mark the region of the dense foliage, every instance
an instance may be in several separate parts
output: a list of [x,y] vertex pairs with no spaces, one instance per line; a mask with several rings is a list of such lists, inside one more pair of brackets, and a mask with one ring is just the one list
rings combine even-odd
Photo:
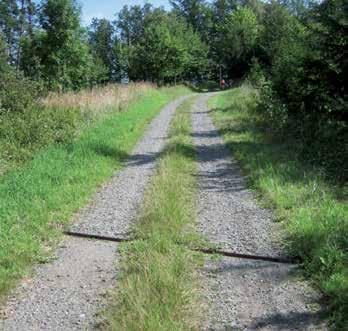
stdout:
[[126,6],[116,15],[116,20],[112,22],[105,19],[93,19],[89,28],[82,27],[80,22],[81,8],[75,0],[42,0],[38,2],[30,0],[0,0],[0,66],[11,65],[13,69],[22,71],[30,79],[43,81],[47,88],[55,90],[79,89],[97,84],[118,81],[125,77],[134,80],[150,80],[159,83],[169,83],[185,80],[218,79],[221,71],[223,76],[230,79],[241,78],[248,73],[253,63],[257,63],[275,95],[287,108],[286,112],[299,112],[311,114],[330,114],[330,118],[340,119],[344,118],[346,97],[344,78],[347,68],[346,52],[347,48],[347,7],[344,0],[325,0],[321,4],[305,0],[288,0],[265,2],[257,0],[171,0],[172,9],[169,13],[162,8],[154,8],[151,4]]

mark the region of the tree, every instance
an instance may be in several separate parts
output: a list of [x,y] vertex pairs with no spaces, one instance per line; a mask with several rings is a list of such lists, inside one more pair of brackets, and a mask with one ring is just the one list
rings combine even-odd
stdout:
[[236,9],[237,5],[236,1],[234,0],[215,0],[212,5],[214,16],[214,21],[216,24],[225,20],[226,15],[230,14],[232,11]]
[[114,46],[116,40],[114,34],[115,31],[113,25],[106,19],[100,19],[94,18],[91,25],[89,29],[89,42],[93,54],[95,59],[101,61],[105,69],[108,73],[107,81],[114,81],[116,78],[117,67],[116,62],[117,62],[115,48],[115,44]]
[[309,26],[310,32],[309,44],[311,48],[317,50],[305,61],[306,81],[312,91],[317,95],[313,99],[313,94],[309,100],[312,108],[322,112],[328,113],[339,118],[347,117],[347,102],[346,79],[348,71],[348,60],[346,55],[348,50],[347,26],[348,10],[346,1],[342,0],[325,0],[317,7],[312,11],[311,16],[312,20]]
[[195,32],[199,32],[203,38],[207,37],[208,33],[210,17],[208,7],[207,9],[207,4],[205,0],[170,0],[170,4],[173,6],[173,10],[175,14],[184,18],[188,24],[192,27]]
[[149,23],[144,30],[144,35],[137,49],[136,55],[142,64],[138,67],[140,67],[145,79],[150,79],[159,83],[164,81],[169,62],[169,58],[173,50],[171,47],[171,35],[165,21],[164,15],[156,24]]
[[6,47],[8,55],[8,59],[11,64],[15,66],[17,70],[21,67],[20,66],[22,51],[21,43],[25,38],[29,38],[32,34],[33,22],[36,11],[36,5],[30,0],[0,0],[0,31],[3,35],[3,37],[6,42]]
[[199,33],[194,31],[192,27],[186,25],[184,20],[181,19],[175,15],[168,15],[168,25],[172,41],[172,49],[171,56],[168,60],[172,67],[169,71],[169,78],[176,81],[177,77],[180,77],[186,79],[191,79],[198,78],[206,72],[208,64],[208,48],[205,43],[201,39]]
[[8,62],[6,50],[6,46],[1,34],[0,35],[0,73],[6,71],[8,67]]
[[3,36],[6,45],[9,62],[13,64],[16,62],[16,57],[18,49],[18,45],[19,19],[18,21],[19,13],[19,8],[16,0],[0,0],[0,30]]
[[255,15],[252,10],[247,7],[240,7],[231,13],[226,15],[224,21],[217,26],[218,36],[216,48],[220,48],[221,59],[229,70],[231,75],[240,75],[246,72],[253,54],[253,51],[256,45],[260,30],[260,26]]
[[151,5],[147,4],[142,7],[138,5],[132,6],[129,8],[128,6],[124,6],[118,15],[118,18],[116,22],[117,27],[120,34],[121,40],[129,46],[136,43],[140,41],[144,31],[144,21],[147,16],[151,11]]
[[312,7],[316,3],[315,0],[281,0],[280,3],[286,7],[292,15],[299,17],[303,16],[306,12],[307,12],[308,8]]
[[28,43],[32,42],[33,32],[33,22],[36,12],[36,5],[30,0],[20,0],[19,8],[18,25],[18,42],[19,42],[16,60],[16,66],[17,70],[20,69],[22,52],[22,44],[24,41]]
[[157,14],[159,17],[163,14],[163,10],[159,9],[153,9],[150,4],[146,4],[142,7],[137,5],[129,7],[125,5],[118,14],[118,18],[115,23],[119,37],[119,38],[115,44],[115,48],[117,56],[117,60],[120,70],[119,74],[121,77],[128,76],[132,79],[146,79],[146,74],[142,70],[143,66],[139,62],[137,58],[137,49],[144,37],[145,26],[150,25],[150,20],[154,19]]
[[179,79],[190,78],[197,76],[199,72],[204,72],[207,65],[207,47],[202,42],[198,33],[194,32],[192,27],[188,26],[183,19],[174,14],[169,14],[161,9],[154,9],[144,17],[144,27],[143,34],[139,42],[131,45],[128,49],[129,59],[129,74],[132,79],[142,79],[155,81],[160,84],[164,82],[175,82]]
[[92,80],[95,80],[93,71],[100,72],[99,68],[96,68],[87,43],[87,39],[80,25],[80,9],[74,1],[70,0],[45,0],[43,3],[43,8],[40,14],[40,22],[42,27],[45,32],[39,45],[38,50],[44,78],[47,81],[49,88],[61,90],[70,89],[76,89],[90,85]]

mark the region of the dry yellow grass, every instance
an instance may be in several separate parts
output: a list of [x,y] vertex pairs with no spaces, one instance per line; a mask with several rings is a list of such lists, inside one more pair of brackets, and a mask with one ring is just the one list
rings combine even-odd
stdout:
[[106,86],[83,90],[78,92],[70,92],[62,94],[60,93],[51,93],[39,102],[44,106],[51,108],[62,108],[77,109],[83,113],[88,118],[94,118],[98,117],[102,114],[111,111],[121,111],[127,108],[129,103],[150,90],[155,88],[155,86],[151,84],[142,82],[143,83],[131,83],[127,85],[115,84],[111,84]]
[[[76,137],[88,126],[108,116],[109,114],[126,110],[133,104],[143,96],[155,94],[156,86],[148,83],[131,83],[127,85],[115,84],[110,84],[106,86],[92,88],[76,92],[58,93],[52,93],[38,100],[38,107],[34,107],[25,113],[11,114],[2,117],[0,123],[0,176],[12,168],[31,158],[38,150],[48,146],[53,143],[58,142],[67,142]],[[25,135],[20,132],[25,132]]]

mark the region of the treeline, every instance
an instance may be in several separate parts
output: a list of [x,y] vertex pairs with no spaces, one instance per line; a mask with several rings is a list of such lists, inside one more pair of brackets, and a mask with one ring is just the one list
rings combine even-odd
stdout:
[[[74,90],[129,79],[133,81],[144,80],[163,84],[187,81],[201,82],[213,80],[217,83],[221,76],[227,80],[236,82],[247,77],[260,91],[261,99],[258,110],[272,130],[282,134],[290,132],[299,139],[298,144],[306,158],[325,167],[333,173],[339,168],[344,169],[347,162],[346,141],[347,99],[345,81],[347,74],[347,28],[348,8],[345,0],[326,0],[319,2],[308,0],[283,0],[266,2],[257,0],[169,0],[173,8],[169,11],[146,4],[142,6],[125,6],[119,13],[115,13],[115,20],[94,19],[87,29],[80,24],[81,8],[78,2],[71,0],[0,0],[0,112],[22,110],[29,107],[31,97],[48,90],[59,91]],[[340,171],[341,177],[345,177],[344,171]]]
[[299,155],[313,164],[322,168],[329,176],[344,182],[348,177],[347,169],[348,157],[347,144],[348,140],[347,119],[347,96],[345,80],[347,76],[348,8],[346,0],[326,0],[322,1],[300,0],[272,0],[268,2],[256,0],[216,0],[209,4],[203,0],[172,0],[173,10],[200,34],[201,38],[209,47],[208,56],[209,60],[208,77],[218,80],[220,71],[225,79],[236,81],[248,79],[259,91],[260,97],[258,111],[265,124],[266,128],[281,139],[293,139],[299,150]]
[[0,69],[2,73],[15,70],[30,79],[41,83],[45,88],[56,91],[75,90],[103,83],[119,81],[124,78],[135,80],[144,80],[162,83],[192,78],[204,71],[208,64],[207,56],[208,48],[201,40],[199,35],[182,19],[173,13],[168,13],[160,8],[153,8],[151,5],[124,7],[114,22],[103,19],[94,19],[88,29],[81,26],[81,8],[78,2],[71,0],[43,0],[38,3],[31,0],[0,0]]

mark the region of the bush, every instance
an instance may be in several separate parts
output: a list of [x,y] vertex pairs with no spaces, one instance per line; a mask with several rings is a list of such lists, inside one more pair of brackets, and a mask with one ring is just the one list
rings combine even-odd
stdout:
[[27,78],[23,77],[20,73],[14,72],[13,70],[9,69],[10,70],[0,71],[0,115],[5,112],[23,112],[27,109],[31,108],[35,102],[42,90],[39,83],[31,81]]
[[281,102],[277,95],[274,91],[272,87],[272,83],[269,81],[264,81],[260,89],[260,98],[258,104],[257,110],[263,117],[265,121],[273,132],[282,134],[288,123],[288,110],[285,104]]
[[258,60],[254,57],[251,62],[251,66],[247,78],[248,83],[249,83],[256,88],[260,88],[266,83],[266,79],[263,68],[262,67]]
[[[249,77],[254,86],[260,89],[260,102],[258,108],[266,123],[274,132],[290,136],[296,139],[298,150],[303,159],[321,167],[330,177],[344,182],[348,177],[345,170],[347,162],[346,143],[348,141],[347,130],[346,94],[345,81],[347,62],[343,54],[347,47],[346,28],[344,24],[346,13],[343,0],[326,0],[312,10],[307,12],[307,18],[300,19],[290,14],[285,7],[275,1],[267,5],[267,9],[264,18],[264,28],[261,35],[259,59],[262,67],[254,60]],[[262,80],[263,69],[268,80]]]
[[256,110],[262,117],[265,124],[273,133],[281,137],[290,136],[297,140],[297,149],[302,159],[317,166],[322,168],[327,175],[339,182],[343,183],[348,179],[348,174],[345,169],[348,162],[348,157],[345,148],[348,137],[347,123],[336,119],[327,114],[310,113],[298,111],[297,113],[289,112],[289,105],[280,99],[278,93],[275,92],[273,85],[270,81],[264,81],[261,87],[259,87],[259,98]]
[[0,145],[6,154],[6,158],[16,161],[23,161],[30,157],[34,151],[53,143],[67,143],[71,142],[77,133],[77,127],[81,120],[81,116],[79,112],[75,110],[60,108],[62,109],[37,107],[26,110],[20,113],[10,112],[0,116]]
[[47,107],[42,107],[37,104],[38,97],[42,92],[41,84],[30,80],[24,77],[19,73],[7,67],[5,70],[0,71],[0,152],[2,160],[13,161],[23,161],[29,158],[35,150],[53,143],[66,143],[72,141],[77,131],[77,125],[81,116],[78,111],[69,109],[59,109]]

